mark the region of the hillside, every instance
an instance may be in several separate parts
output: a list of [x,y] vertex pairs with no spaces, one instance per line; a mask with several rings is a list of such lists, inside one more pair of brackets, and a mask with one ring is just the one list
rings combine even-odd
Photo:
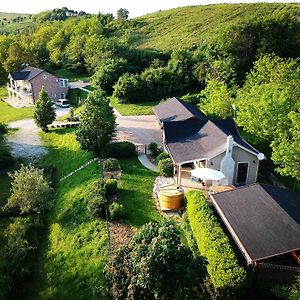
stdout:
[[136,25],[132,40],[134,44],[140,48],[151,48],[161,50],[168,50],[180,47],[186,47],[198,44],[203,39],[213,39],[216,33],[220,32],[223,28],[232,24],[238,21],[242,21],[247,18],[275,15],[279,16],[288,13],[298,17],[300,16],[300,4],[263,3],[257,3],[255,4],[223,4],[217,5],[195,6],[173,9],[146,15],[135,19]]
[[23,29],[27,27],[31,22],[31,15],[27,14],[9,13],[4,12],[0,12],[0,34],[5,34],[18,31]]

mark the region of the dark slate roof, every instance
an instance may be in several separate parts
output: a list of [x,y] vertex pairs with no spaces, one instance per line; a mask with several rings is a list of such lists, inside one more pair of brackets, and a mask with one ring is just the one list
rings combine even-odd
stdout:
[[207,118],[196,106],[192,105],[181,100],[175,97],[173,97],[161,103],[153,108],[154,113],[161,123],[163,122],[178,121],[182,121],[187,120],[193,118],[201,119],[202,118]]
[[171,122],[165,122],[164,125],[166,146],[175,164],[213,157],[221,153],[226,149],[227,135],[221,130],[210,120],[200,120],[192,119],[187,121]]
[[28,76],[30,72],[28,71],[23,71],[19,72],[12,72],[11,75],[13,80],[25,80]]
[[44,71],[41,69],[29,66],[27,66],[19,72],[12,72],[11,75],[14,80],[27,80],[29,81]]
[[236,125],[232,119],[224,120],[209,120],[206,116],[206,119],[190,119],[185,121],[169,122],[164,122],[165,141],[169,152],[175,164],[182,163],[202,159],[211,158],[221,153],[226,150],[227,138],[231,134],[235,142],[239,145],[244,147],[255,154],[259,154],[257,150],[243,140],[239,135]]
[[300,198],[295,193],[285,188],[259,184],[253,184],[236,189],[211,195],[214,205],[235,240],[245,256],[249,264],[300,249]]
[[37,76],[38,75],[44,71],[41,69],[29,66],[25,67],[21,72],[29,72],[29,74],[27,78],[26,79],[26,80],[30,80]]

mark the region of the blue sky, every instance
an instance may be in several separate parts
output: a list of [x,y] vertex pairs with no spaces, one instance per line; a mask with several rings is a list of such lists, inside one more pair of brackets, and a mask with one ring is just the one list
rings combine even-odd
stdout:
[[289,1],[264,0],[260,1],[242,1],[244,0],[236,1],[230,0],[226,1],[208,0],[159,0],[161,1],[153,0],[121,0],[123,1],[117,0],[64,0],[0,0],[0,12],[36,13],[41,11],[65,6],[74,10],[81,10],[92,13],[98,13],[99,11],[105,13],[115,13],[119,7],[126,8],[130,13],[130,17],[134,17],[161,10],[183,6],[206,4],[227,3],[236,3],[259,2],[300,2],[291,0]]

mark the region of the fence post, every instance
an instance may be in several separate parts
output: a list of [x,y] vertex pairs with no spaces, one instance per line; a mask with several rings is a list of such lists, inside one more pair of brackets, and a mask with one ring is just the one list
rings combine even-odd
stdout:
[[146,155],[147,153],[147,145],[144,145],[144,151]]

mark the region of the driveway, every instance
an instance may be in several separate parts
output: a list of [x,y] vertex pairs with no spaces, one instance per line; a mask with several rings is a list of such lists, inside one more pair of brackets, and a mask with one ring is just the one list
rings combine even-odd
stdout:
[[133,143],[137,145],[147,145],[151,142],[156,142],[160,147],[162,144],[162,132],[154,115],[127,116],[121,116],[120,114],[116,113],[117,132],[116,139],[121,140],[131,141]]
[[[47,153],[47,149],[43,145],[41,138],[39,134],[40,130],[36,125],[33,119],[23,119],[25,120],[20,120],[9,123],[9,127],[12,128],[19,129],[12,133],[7,136],[7,144],[11,147],[11,151],[12,155],[15,159],[25,159],[23,160],[34,162],[39,160],[41,156]],[[69,108],[56,108],[56,112],[57,116],[63,116],[69,112]]]

